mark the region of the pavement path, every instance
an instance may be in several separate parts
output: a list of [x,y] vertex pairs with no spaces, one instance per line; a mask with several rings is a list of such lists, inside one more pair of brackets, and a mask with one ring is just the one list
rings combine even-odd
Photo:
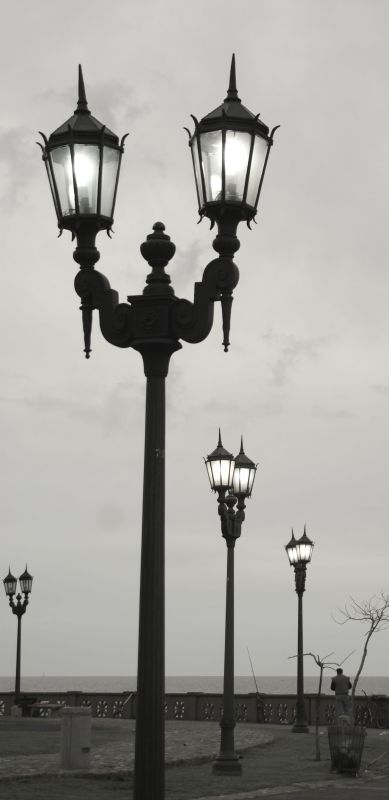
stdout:
[[[360,779],[343,775],[333,775],[324,780],[308,781],[303,779],[291,785],[285,785],[286,781],[282,781],[282,764],[275,762],[271,785],[252,791],[213,797],[212,800],[258,800],[269,797],[273,800],[346,800],[382,800],[389,797],[389,760],[388,765],[379,771],[373,770],[362,775]],[[207,722],[166,721],[166,763],[172,765],[188,762],[195,763],[209,762],[218,754],[220,739],[219,725]],[[135,721],[93,719],[93,726],[105,736],[106,744],[92,746],[89,773],[97,775],[127,774],[133,769],[134,757]],[[61,769],[58,754],[29,755],[0,757],[0,780],[28,776],[57,775],[72,775],[71,771]],[[236,726],[236,749],[239,754],[256,747],[268,744],[281,735],[286,737],[291,735],[290,730],[275,726],[262,726],[247,723]],[[58,733],[60,728],[60,720],[10,720],[0,718],[0,731],[4,734],[15,730],[22,725],[33,734],[34,729],[42,729],[42,725]],[[389,747],[389,732],[369,731],[369,736],[385,736],[385,747]],[[271,758],[276,755],[276,749],[270,747],[265,758]],[[109,742],[110,728],[116,731],[115,741]],[[118,738],[117,733],[123,729],[123,738]],[[205,796],[197,800],[211,800]]]
[[[167,764],[178,764],[186,762],[199,763],[210,760],[218,754],[220,739],[220,728],[216,723],[200,722],[166,721],[165,759]],[[91,748],[90,773],[95,774],[130,772],[133,768],[134,760],[135,720],[127,720],[93,719],[93,725],[101,729],[105,728],[108,735],[109,728],[123,729],[123,739],[102,745],[95,745]],[[48,774],[69,774],[69,770],[60,769],[59,754],[29,755],[0,757],[0,779],[7,778]],[[260,745],[265,745],[273,740],[273,734],[267,729],[262,729],[256,724],[244,724],[237,727],[236,746],[238,752]],[[0,731],[11,730],[23,726],[33,734],[34,729],[38,729],[45,725],[53,730],[61,728],[58,720],[35,720],[31,719],[13,721],[2,718],[0,726]]]

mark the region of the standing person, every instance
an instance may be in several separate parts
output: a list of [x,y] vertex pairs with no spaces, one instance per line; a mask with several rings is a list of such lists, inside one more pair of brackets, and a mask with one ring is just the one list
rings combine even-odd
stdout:
[[336,676],[333,677],[331,683],[331,690],[335,692],[336,713],[338,717],[343,713],[349,715],[351,711],[351,705],[348,693],[352,686],[349,677],[343,674],[343,669],[338,667]]

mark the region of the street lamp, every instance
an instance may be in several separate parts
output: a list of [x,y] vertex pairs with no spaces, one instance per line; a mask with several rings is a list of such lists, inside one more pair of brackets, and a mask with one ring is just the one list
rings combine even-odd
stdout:
[[291,539],[285,547],[289,559],[290,565],[294,567],[295,575],[295,589],[298,596],[298,632],[297,655],[297,689],[296,718],[291,732],[300,733],[308,733],[309,729],[307,723],[304,695],[303,646],[303,623],[302,602],[303,594],[305,590],[306,572],[306,566],[311,560],[314,543],[309,538],[306,533],[306,528],[304,525],[304,532],[300,539],[295,539],[293,529]]
[[235,719],[234,700],[234,553],[235,543],[241,534],[241,527],[245,517],[245,500],[251,496],[257,466],[244,453],[242,439],[240,451],[236,458],[223,447],[219,429],[219,439],[217,447],[205,460],[212,491],[217,492],[218,512],[220,517],[222,534],[226,541],[227,551],[225,638],[223,699],[223,711],[220,723],[221,731],[220,752],[213,764],[213,772],[225,774],[241,774],[241,764],[235,751],[234,738]]
[[16,596],[16,603],[13,599],[17,588],[17,579],[11,573],[9,567],[9,573],[3,581],[6,595],[9,599],[9,604],[13,612],[17,617],[17,643],[16,662],[15,691],[14,702],[17,706],[20,701],[20,681],[21,659],[21,619],[25,612],[29,601],[29,595],[31,592],[33,577],[28,573],[26,564],[26,569],[19,578],[20,588],[24,595],[24,600],[19,592]]
[[[130,347],[141,353],[146,380],[145,445],[140,593],[136,738],[135,745],[135,800],[162,799],[164,791],[164,515],[165,481],[165,383],[171,355],[182,346],[180,340],[193,343],[204,341],[212,327],[215,301],[221,301],[225,351],[228,347],[232,293],[239,280],[239,271],[232,258],[240,245],[235,232],[240,221],[254,218],[273,133],[242,106],[236,92],[235,65],[233,57],[228,94],[223,104],[213,113],[212,132],[216,137],[211,157],[205,135],[210,115],[197,124],[189,143],[192,151],[201,216],[208,216],[219,231],[212,245],[218,254],[206,267],[201,281],[195,283],[193,303],[176,297],[165,268],[176,250],[161,222],[157,222],[141,247],[141,253],[151,268],[142,295],[129,295],[127,303],[121,303],[105,276],[93,269],[100,256],[95,244],[97,232],[104,229],[109,233],[112,225],[121,157],[124,142],[93,117],[88,109],[82,72],[79,67],[79,99],[74,115],[48,138],[43,135],[42,154],[46,167],[60,231],[67,228],[78,242],[73,257],[81,268],[75,279],[75,289],[81,300],[85,353],[89,358],[93,309],[98,309],[101,331],[109,343],[122,348]],[[233,196],[226,186],[227,177],[232,174],[227,145],[236,135],[239,142],[251,137],[248,157],[236,155],[235,171],[241,188],[244,173],[244,191]],[[218,178],[222,192],[209,197],[208,182],[214,186]],[[262,139],[266,152],[262,162],[258,155],[258,136]]]

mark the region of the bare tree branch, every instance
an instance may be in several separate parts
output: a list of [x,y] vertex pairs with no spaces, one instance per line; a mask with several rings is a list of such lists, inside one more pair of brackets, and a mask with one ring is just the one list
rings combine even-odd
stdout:
[[362,652],[361,660],[353,683],[351,695],[352,703],[354,700],[357,684],[365,662],[370,640],[373,635],[388,628],[389,624],[389,595],[382,590],[378,595],[374,595],[365,601],[357,601],[351,596],[351,604],[345,606],[344,610],[337,610],[342,619],[337,619],[333,616],[334,621],[342,625],[349,621],[356,621],[368,625],[367,629],[364,633],[365,640]]

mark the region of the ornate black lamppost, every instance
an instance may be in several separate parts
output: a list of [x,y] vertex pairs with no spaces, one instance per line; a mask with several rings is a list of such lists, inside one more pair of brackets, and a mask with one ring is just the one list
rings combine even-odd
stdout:
[[303,623],[302,602],[303,594],[305,590],[306,572],[306,566],[311,560],[314,543],[307,537],[305,525],[304,532],[300,539],[296,540],[292,528],[292,536],[289,542],[285,547],[289,559],[290,565],[294,567],[295,575],[295,589],[298,596],[298,631],[297,654],[297,689],[296,718],[291,732],[300,733],[309,733],[304,698],[303,639]]
[[75,289],[81,300],[86,357],[89,357],[93,309],[98,309],[102,335],[114,346],[133,348],[141,353],[146,379],[145,446],[139,624],[137,715],[135,750],[135,800],[161,800],[164,795],[164,532],[165,432],[165,382],[171,355],[182,346],[180,340],[193,343],[203,341],[212,329],[214,302],[220,300],[223,314],[224,348],[228,348],[231,301],[239,274],[233,258],[239,244],[236,233],[239,222],[254,219],[274,133],[241,104],[237,94],[233,59],[227,96],[222,105],[199,122],[195,121],[195,130],[189,139],[195,174],[200,216],[207,216],[219,231],[212,245],[219,255],[206,266],[201,282],[195,283],[194,302],[177,298],[164,269],[174,254],[175,246],[164,232],[164,224],[157,222],[141,247],[141,253],[151,268],[142,294],[128,296],[128,303],[121,303],[105,276],[93,269],[100,256],[94,242],[100,230],[111,230],[124,142],[93,117],[88,109],[81,69],[79,73],[79,100],[73,116],[46,139],[42,148],[60,231],[67,228],[78,242],[73,257],[81,268],[75,279]]
[[19,578],[20,588],[24,595],[24,600],[19,592],[16,596],[16,603],[13,599],[17,588],[17,579],[11,574],[10,570],[3,582],[6,594],[9,599],[9,604],[13,612],[17,617],[17,643],[16,660],[15,691],[14,702],[17,706],[20,701],[20,682],[21,660],[21,619],[25,612],[29,601],[29,595],[31,592],[33,577],[27,572],[27,565],[25,571]]
[[209,455],[205,461],[212,491],[217,492],[218,512],[220,516],[222,535],[226,539],[227,553],[226,603],[223,702],[223,712],[220,724],[221,730],[221,739],[220,752],[213,764],[213,773],[241,774],[241,764],[234,745],[235,711],[234,706],[234,553],[235,543],[241,534],[241,527],[245,517],[245,500],[251,496],[257,466],[245,455],[242,440],[240,452],[236,458],[223,447],[219,430],[219,439],[217,448]]

